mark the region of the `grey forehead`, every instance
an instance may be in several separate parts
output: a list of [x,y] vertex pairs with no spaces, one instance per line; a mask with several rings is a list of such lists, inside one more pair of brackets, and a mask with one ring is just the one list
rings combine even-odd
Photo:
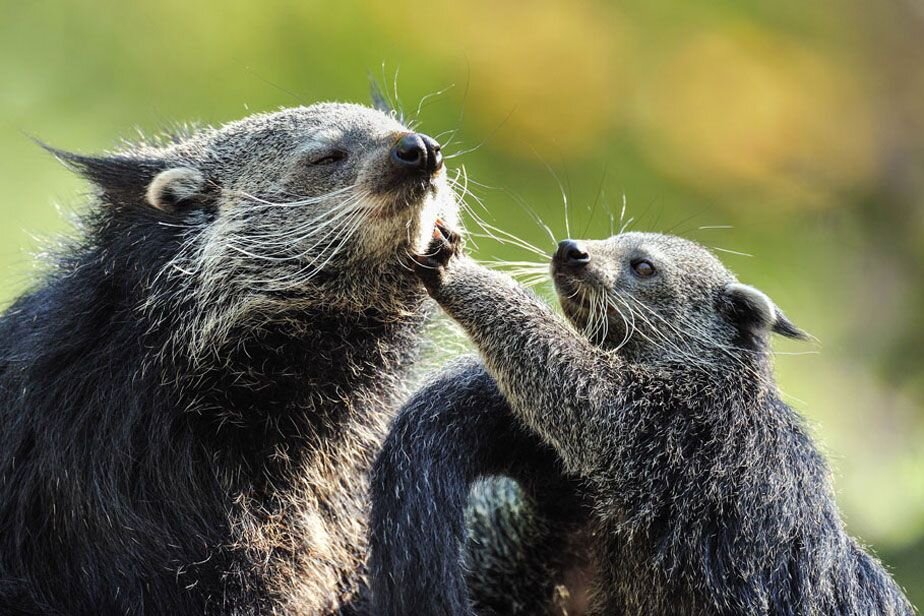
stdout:
[[378,110],[358,104],[332,102],[334,103],[318,103],[313,105],[286,109],[262,116],[270,126],[279,124],[297,130],[313,130],[330,128],[359,133],[381,134],[407,130],[404,126],[390,115]]
[[640,232],[631,232],[614,236],[611,240],[616,248],[622,253],[633,252],[665,257],[677,262],[681,266],[694,264],[701,270],[707,270],[716,274],[726,274],[731,276],[724,264],[707,248],[693,241],[681,237],[656,233]]
[[663,253],[693,255],[697,254],[712,255],[706,248],[692,241],[675,236],[648,232],[628,232],[611,237],[611,240],[616,247],[625,250],[649,250]]
[[340,137],[354,140],[381,137],[406,130],[404,126],[388,114],[365,106],[347,103],[319,103],[314,105],[282,109],[271,113],[257,114],[199,133],[177,147],[178,153],[192,155],[237,147],[247,147],[257,144],[261,147],[291,147],[307,139],[332,140]]

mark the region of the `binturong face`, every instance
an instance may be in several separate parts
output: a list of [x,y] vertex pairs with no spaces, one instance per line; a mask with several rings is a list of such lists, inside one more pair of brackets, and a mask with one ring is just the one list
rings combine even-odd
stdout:
[[[181,166],[191,160],[193,169],[203,175],[205,187],[217,186],[216,220],[209,231],[211,250],[215,250],[235,268],[234,279],[254,292],[297,294],[322,284],[330,301],[353,298],[360,304],[368,303],[382,279],[371,281],[369,274],[398,273],[405,253],[424,249],[437,216],[455,224],[457,206],[454,194],[448,189],[440,145],[426,135],[411,132],[390,115],[358,105],[320,104],[244,119],[181,145],[176,152]],[[157,195],[148,196],[156,206]]]
[[243,319],[266,320],[268,312],[304,307],[344,311],[403,311],[426,295],[407,269],[406,256],[424,251],[438,217],[449,227],[458,227],[456,198],[447,181],[440,144],[428,136],[410,131],[390,114],[356,104],[323,103],[252,116],[220,127],[197,130],[164,143],[131,145],[119,152],[96,157],[54,152],[97,185],[99,199],[127,233],[160,241],[149,249],[149,262],[128,266],[151,268],[141,286],[148,285],[145,305],[157,311],[181,296],[201,337],[216,329],[224,332]]
[[707,249],[689,240],[661,234],[632,232],[617,235],[607,239],[585,241],[563,240],[552,259],[551,273],[565,316],[594,343],[639,361],[677,361],[695,365],[711,365],[718,356],[731,353],[764,351],[771,331],[799,339],[806,336],[790,323],[768,297],[757,289],[739,283],[731,272]]

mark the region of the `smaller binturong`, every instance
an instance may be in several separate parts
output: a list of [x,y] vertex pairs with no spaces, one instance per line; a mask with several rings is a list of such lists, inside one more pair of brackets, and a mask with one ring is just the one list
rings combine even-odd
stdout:
[[[418,274],[440,307],[466,331],[481,357],[454,362],[405,404],[375,465],[372,522],[372,585],[377,614],[498,614],[779,615],[912,615],[914,609],[880,563],[847,534],[834,498],[829,469],[799,414],[782,401],[773,378],[770,334],[807,338],[764,293],[741,282],[706,248],[674,236],[628,232],[602,241],[563,241],[552,260],[551,273],[566,320],[509,277],[476,264],[446,237],[418,259]],[[505,510],[465,517],[464,506],[474,485],[471,507],[477,512],[485,485],[482,480],[500,474],[518,482],[519,490]],[[498,545],[491,569],[461,547],[468,534],[469,543]],[[495,576],[490,587],[482,577],[487,569]]]

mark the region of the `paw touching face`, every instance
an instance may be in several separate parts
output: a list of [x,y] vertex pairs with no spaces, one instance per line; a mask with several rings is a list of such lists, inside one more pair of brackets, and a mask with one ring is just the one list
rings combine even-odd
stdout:
[[451,260],[462,253],[463,247],[462,239],[459,233],[449,228],[444,221],[438,219],[434,226],[431,240],[425,253],[414,255],[412,262],[412,267],[420,280],[432,295],[441,285],[447,269],[450,265]]

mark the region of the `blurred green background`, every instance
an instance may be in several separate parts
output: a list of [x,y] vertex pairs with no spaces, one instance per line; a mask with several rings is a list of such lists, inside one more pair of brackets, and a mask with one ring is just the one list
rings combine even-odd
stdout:
[[[397,87],[400,101],[411,117],[426,94],[450,89],[426,100],[419,118],[422,130],[449,142],[447,151],[477,150],[450,160],[455,168],[464,163],[493,223],[551,251],[551,240],[519,205],[524,200],[563,238],[565,225],[557,175],[569,198],[574,236],[606,237],[624,202],[633,229],[673,231],[714,247],[753,255],[718,253],[745,281],[763,288],[801,326],[821,339],[818,345],[777,343],[779,380],[790,401],[810,418],[835,468],[838,495],[850,529],[884,559],[918,605],[924,605],[924,52],[924,5],[914,2],[858,0],[756,2],[641,0],[611,2],[475,0],[468,2],[265,2],[161,0],[157,2],[0,0],[0,300],[4,305],[27,285],[41,240],[67,229],[66,212],[80,205],[86,188],[27,138],[32,134],[67,150],[98,151],[182,120],[218,124],[253,112],[329,99],[367,102],[369,73]],[[526,251],[480,239],[478,257],[531,260]]]

